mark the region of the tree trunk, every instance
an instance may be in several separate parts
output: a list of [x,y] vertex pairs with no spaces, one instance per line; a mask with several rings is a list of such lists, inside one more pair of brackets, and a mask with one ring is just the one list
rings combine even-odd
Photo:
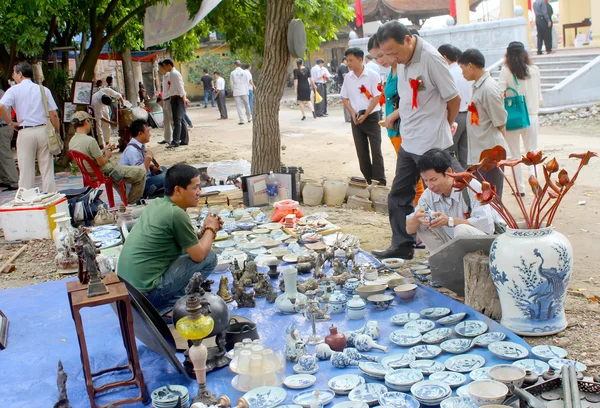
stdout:
[[464,265],[465,297],[465,304],[471,307],[475,310],[495,320],[500,320],[501,316],[501,308],[499,298],[489,270],[489,256],[482,251],[466,254],[463,259]]
[[101,53],[104,42],[100,40],[95,42],[93,40],[88,50],[87,50],[75,75],[75,80],[90,81],[93,79],[95,66]]
[[132,106],[137,106],[138,95],[137,92],[138,88],[135,81],[134,77],[132,57],[130,48],[126,48],[121,52],[123,66],[123,70],[125,82],[126,99],[134,105]]
[[251,170],[253,174],[275,171],[279,171],[281,163],[281,147],[279,117],[280,102],[283,95],[286,73],[289,62],[290,56],[287,44],[287,31],[289,23],[293,16],[293,10],[294,0],[268,0],[267,10],[263,64],[261,76],[263,78],[256,92],[253,119],[254,117],[252,151],[252,165]]

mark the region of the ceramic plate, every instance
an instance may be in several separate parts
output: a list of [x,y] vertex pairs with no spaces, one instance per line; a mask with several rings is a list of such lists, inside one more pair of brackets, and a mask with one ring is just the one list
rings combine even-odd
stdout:
[[[293,402],[300,405],[304,407],[309,407],[312,400],[314,391],[312,390],[306,390],[308,391],[303,391],[297,394],[293,398]],[[319,389],[319,398],[321,402],[324,406],[331,402],[335,396],[335,394],[333,391],[326,389]]]
[[475,337],[474,342],[475,345],[483,347],[487,347],[491,344],[495,342],[502,341],[506,338],[506,334],[501,332],[489,332]]
[[440,404],[440,408],[477,408],[477,405],[473,402],[469,396],[464,397],[455,397],[449,398],[445,400]]
[[222,241],[216,242],[212,245],[217,248],[225,248],[234,247],[236,244],[237,243],[232,240],[224,240],[226,241]]
[[417,313],[402,313],[400,314],[394,315],[391,319],[390,317],[390,322],[393,324],[402,326],[411,321],[417,320],[421,316]]
[[302,389],[307,388],[313,385],[316,381],[316,377],[312,375],[304,374],[295,374],[297,375],[292,375],[285,378],[283,384],[287,387],[291,389]]
[[473,342],[469,339],[450,339],[452,340],[447,340],[441,343],[440,346],[443,351],[453,354],[462,354],[466,352],[472,348]]
[[360,362],[358,367],[360,371],[371,377],[383,379],[387,373],[391,372],[395,369],[381,365],[383,364],[372,362]]
[[458,355],[449,358],[445,363],[445,367],[450,371],[458,372],[462,373],[466,373],[478,368],[482,367],[485,363],[485,359],[481,356],[477,355]]
[[405,369],[397,369],[390,373],[386,374],[385,379],[386,384],[389,384],[393,386],[409,386],[423,380],[423,374],[420,370],[404,368]]
[[271,222],[273,223],[268,223],[261,226],[270,230],[276,230],[281,229],[283,225],[279,223]]
[[415,345],[419,343],[422,338],[421,334],[417,331],[413,330],[402,329],[394,331],[390,335],[390,341],[400,346],[406,347]]
[[433,373],[443,371],[445,366],[439,362],[432,360],[417,360],[409,364],[410,368],[414,369],[419,370],[425,375],[429,375]]
[[346,374],[337,376],[329,380],[328,384],[329,388],[333,390],[337,394],[342,395],[346,395],[353,389],[365,383],[364,378],[358,375],[352,374]]
[[401,267],[404,264],[405,260],[400,258],[387,258],[380,261],[389,268],[392,269],[397,269]]
[[456,391],[457,396],[462,397],[468,397],[470,400],[470,396],[468,392],[468,385],[470,384],[468,384],[458,388]]
[[400,392],[388,392],[380,395],[378,402],[383,406],[387,407],[410,408],[419,408],[420,404],[415,398],[410,395]]
[[563,366],[566,365],[574,365],[576,369],[578,372],[585,371],[586,371],[587,367],[587,366],[579,362],[567,359],[552,359],[547,363],[556,371],[560,371]]
[[294,372],[295,372],[298,374],[313,374],[317,372],[319,367],[318,368],[318,364],[313,370],[306,371],[299,365],[301,364],[295,364],[293,367]]
[[290,255],[286,255],[282,258],[284,262],[291,263],[296,263],[298,259],[298,255],[294,254],[288,254]]
[[567,356],[568,352],[564,349],[556,346],[546,345],[539,345],[532,348],[531,350],[534,355],[540,359],[545,361],[549,361],[551,359],[563,359]]
[[405,324],[404,328],[408,330],[415,330],[421,333],[423,333],[427,332],[431,330],[435,327],[435,323],[433,321],[424,319],[418,319],[420,320],[415,320]]
[[248,401],[250,408],[271,408],[276,406],[285,400],[287,393],[283,388],[279,387],[264,386],[253,389],[242,396]]
[[348,396],[349,400],[355,402],[361,402],[366,403],[370,405],[376,403],[381,395],[382,395],[388,391],[386,387],[380,384],[374,383],[368,383],[359,386],[352,390]]
[[503,341],[491,343],[488,347],[491,353],[500,358],[506,360],[516,360],[526,358],[529,354],[528,350],[524,346],[511,342]]
[[409,354],[414,356],[415,358],[428,359],[434,358],[441,354],[442,350],[439,346],[431,345],[418,345],[409,349]]
[[169,386],[164,386],[157,389],[152,392],[151,397],[152,403],[158,407],[163,406],[168,406],[170,407],[176,405],[178,398],[180,398],[187,403],[189,399],[189,392],[185,386],[177,385],[173,385]]
[[389,367],[395,370],[401,368],[408,367],[411,362],[415,361],[415,357],[409,354],[394,354],[386,357],[381,360],[381,364],[384,366]]
[[514,365],[524,370],[528,370],[533,372],[540,376],[550,368],[549,364],[545,362],[534,359],[522,359],[524,360],[519,360],[512,363]]
[[366,403],[359,403],[351,401],[348,401],[336,404],[331,408],[369,408],[369,405]]
[[457,314],[452,314],[437,320],[437,323],[446,326],[454,325],[462,320],[466,317],[466,313],[455,313]]
[[457,372],[453,372],[444,371],[431,374],[429,378],[430,380],[441,381],[446,383],[452,388],[458,387],[466,382],[467,380],[466,376]]
[[426,381],[422,381],[413,385],[411,388],[411,393],[417,398],[422,401],[434,400],[438,400],[445,397],[451,393],[451,389],[446,383],[439,381],[428,380]]
[[432,319],[438,319],[446,316],[450,314],[451,312],[452,311],[448,308],[440,307],[431,307],[433,308],[428,308],[421,310],[420,314],[423,318]]
[[458,323],[454,329],[459,335],[467,337],[475,337],[480,335],[486,332],[488,328],[487,324],[481,321],[475,320],[469,320]]
[[474,381],[483,380],[489,380],[493,379],[489,376],[488,372],[490,368],[491,367],[483,367],[474,370],[469,373],[470,378]]
[[453,334],[453,330],[449,328],[442,328],[438,329],[435,329],[426,333],[422,337],[422,342],[430,344],[436,344],[440,343],[449,338]]

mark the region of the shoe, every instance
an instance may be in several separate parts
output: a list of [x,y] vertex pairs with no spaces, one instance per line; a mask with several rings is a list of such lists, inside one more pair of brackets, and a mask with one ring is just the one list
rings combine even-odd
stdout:
[[183,143],[183,142],[178,145],[182,146],[186,146],[189,144],[187,143]]
[[11,185],[8,186],[2,190],[2,192],[13,191],[14,191],[18,190],[18,186],[9,186]]
[[221,117],[216,120],[222,120],[226,119]]
[[306,118],[306,116],[302,116],[301,120],[304,121]]
[[208,107],[206,104],[204,108],[207,109]]
[[244,122],[239,122],[238,125],[244,125]]
[[413,259],[414,254],[414,249],[412,243],[410,246],[392,247],[387,248],[389,249],[381,250],[372,250],[371,252],[375,257],[380,258],[401,258],[407,260]]
[[324,113],[323,116],[324,117],[328,117],[329,116],[328,113]]
[[156,143],[163,145],[161,144],[166,144],[170,142],[167,142],[167,141],[163,139],[164,140],[162,140]]
[[546,54],[552,54],[556,52],[553,51],[547,51]]
[[248,123],[251,123],[252,121],[252,119],[250,119],[249,118]]
[[316,118],[317,116],[315,112],[313,110],[312,112],[313,118]]
[[537,52],[537,55],[543,55],[543,52]]
[[171,142],[166,148],[170,149],[179,147],[180,145],[180,143],[176,142]]

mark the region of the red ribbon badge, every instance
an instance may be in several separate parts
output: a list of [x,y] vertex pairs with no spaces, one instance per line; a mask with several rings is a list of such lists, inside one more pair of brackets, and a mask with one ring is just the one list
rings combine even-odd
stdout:
[[322,78],[326,83],[328,80],[328,79],[326,75],[323,75]]
[[474,125],[479,126],[479,116],[477,108],[474,102],[472,102],[468,107],[468,111],[471,112],[471,125]]
[[418,104],[417,99],[418,91],[424,89],[423,86],[423,82],[421,78],[422,77],[418,77],[414,79],[410,79],[409,83],[412,90],[413,91],[412,96],[412,109],[418,108]]
[[369,101],[372,97],[372,95],[367,89],[364,85],[361,85],[359,89],[360,89],[360,92],[364,94],[367,98]]
[[168,87],[170,90],[171,83],[172,82],[168,81]]
[[382,106],[385,104],[386,98],[384,92],[383,86],[380,82],[377,86],[378,91],[380,91],[381,92],[379,98],[379,105]]

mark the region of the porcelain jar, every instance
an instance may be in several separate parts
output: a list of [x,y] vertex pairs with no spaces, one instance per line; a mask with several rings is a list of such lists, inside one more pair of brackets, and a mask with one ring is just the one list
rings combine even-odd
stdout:
[[347,297],[339,290],[335,290],[333,294],[329,298],[328,305],[329,303],[329,310],[330,314],[339,314],[344,312],[346,308],[347,301]]
[[366,314],[366,304],[365,300],[358,295],[353,295],[352,299],[347,302],[347,315],[349,319],[354,320],[359,320],[364,318]]
[[333,351],[337,351],[339,352],[344,350],[346,346],[346,336],[342,333],[338,333],[337,327],[335,325],[331,325],[329,331],[330,329],[330,334],[325,337],[325,343],[328,344]]
[[375,186],[371,191],[371,193],[370,198],[373,203],[379,203],[387,205],[389,192],[390,192],[390,188],[385,186]]
[[323,197],[324,192],[323,191],[323,187],[319,184],[314,183],[310,183],[305,185],[303,189],[302,194],[304,204],[311,206],[316,206],[321,204]]
[[344,180],[333,180],[328,179],[323,183],[324,200],[325,204],[329,206],[341,206],[345,200],[348,183]]
[[568,287],[572,276],[573,260],[572,246],[566,237],[549,226],[538,229],[509,229],[495,239],[491,247],[489,259],[490,272],[498,293],[502,311],[501,324],[517,334],[524,336],[545,336],[557,333],[566,328],[565,303]]
[[353,294],[354,290],[359,286],[359,280],[356,278],[349,278],[344,285],[344,288],[348,294]]
[[346,199],[353,195],[365,198],[369,198],[370,194],[369,190],[368,190],[366,184],[364,187],[355,185],[349,184],[346,191]]
[[[297,313],[301,306],[305,305],[307,300],[307,296],[297,291],[297,269],[292,267],[282,269],[282,273],[285,286],[285,292],[277,297],[275,301],[275,304],[282,313],[289,314]],[[293,303],[289,298],[295,298],[295,303]]]

